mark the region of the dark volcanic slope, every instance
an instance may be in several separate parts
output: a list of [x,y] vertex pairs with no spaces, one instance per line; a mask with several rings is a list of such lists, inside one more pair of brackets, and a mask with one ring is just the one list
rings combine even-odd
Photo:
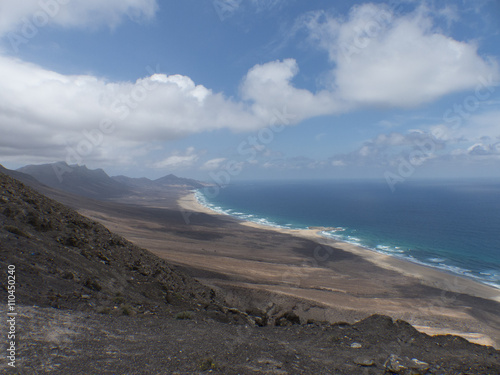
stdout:
[[[210,302],[210,290],[189,277],[169,267],[163,260],[108,231],[105,227],[42,195],[5,174],[0,173],[0,267],[7,270],[7,263],[16,265],[19,284],[16,298],[24,304],[30,304],[82,310],[140,312],[162,309],[172,304],[168,302],[179,302],[183,300],[189,305]],[[6,287],[2,284],[1,293],[5,298]]]
[[35,190],[44,186],[46,185],[41,184],[37,179],[27,174],[18,171],[7,169],[0,165],[0,173],[2,173],[11,177],[31,187],[35,188]]

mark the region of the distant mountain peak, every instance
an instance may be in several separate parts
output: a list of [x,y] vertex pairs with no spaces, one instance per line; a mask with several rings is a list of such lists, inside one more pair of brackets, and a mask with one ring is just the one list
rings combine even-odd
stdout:
[[131,188],[136,189],[146,188],[147,189],[164,189],[170,187],[176,187],[199,188],[204,186],[202,183],[193,179],[183,178],[176,176],[173,174],[169,174],[165,176],[154,180],[151,180],[145,177],[139,178],[133,178],[121,175],[112,177],[115,181],[119,182]]
[[155,183],[163,185],[168,185],[185,186],[193,188],[200,188],[204,186],[202,183],[193,179],[185,178],[178,177],[173,174],[169,174],[165,176],[154,180]]

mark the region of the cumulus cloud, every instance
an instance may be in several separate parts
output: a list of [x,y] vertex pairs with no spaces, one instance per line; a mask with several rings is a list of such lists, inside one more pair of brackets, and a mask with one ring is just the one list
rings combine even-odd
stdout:
[[450,151],[450,156],[470,161],[491,159],[492,160],[500,160],[500,129],[499,125],[500,111],[496,110],[489,110],[479,114],[471,115],[463,121],[463,126],[457,127],[445,124],[439,124],[430,128],[430,132],[441,140],[446,142],[447,146],[454,148]]
[[428,126],[422,129],[413,129],[406,133],[394,132],[380,134],[366,141],[357,149],[349,153],[331,156],[330,160],[332,166],[393,166],[405,160],[415,165],[420,165],[429,160],[458,161],[472,162],[489,160],[494,161],[500,160],[500,128],[498,124],[500,112],[495,110],[491,110],[475,115],[471,115],[460,128],[445,124],[440,124]]
[[220,168],[223,162],[224,162],[228,159],[224,158],[214,158],[216,159],[212,159],[205,162],[201,167],[202,170],[215,170]]
[[321,48],[327,51],[330,59],[335,65],[332,86],[343,99],[362,105],[401,107],[409,107],[432,101],[446,94],[468,89],[474,89],[479,83],[479,75],[499,77],[498,65],[493,61],[479,56],[476,44],[457,41],[443,34],[433,26],[433,21],[424,6],[409,15],[397,16],[387,6],[371,4],[352,7],[349,17],[345,20],[320,12],[310,14],[305,23],[311,38]]
[[154,16],[158,8],[156,0],[75,0],[71,1],[65,0],[25,0],[21,1],[0,1],[0,37],[10,32],[26,37],[25,33],[30,28],[43,27],[49,25],[55,25],[65,27],[95,27],[103,25],[114,27],[119,24],[125,14],[135,20],[146,19]]
[[471,146],[467,149],[469,155],[478,156],[500,156],[500,141],[493,144],[482,144],[484,143],[475,144]]
[[0,152],[5,155],[32,154],[43,148],[45,156],[61,157],[67,153],[68,145],[85,157],[86,151],[78,151],[79,146],[91,144],[96,149],[105,141],[113,141],[114,146],[132,146],[151,141],[165,141],[199,132],[223,128],[228,128],[236,131],[254,129],[264,126],[262,121],[247,110],[245,105],[233,101],[200,85],[196,85],[189,77],[154,73],[135,82],[110,82],[105,79],[87,75],[71,76],[59,74],[13,58],[0,56],[0,125],[3,135],[0,140]]
[[137,147],[148,142],[171,140],[201,132],[225,128],[235,131],[254,131],[266,126],[294,124],[305,118],[338,110],[329,93],[314,94],[306,90],[295,88],[290,81],[297,71],[297,63],[293,60],[278,61],[256,66],[250,70],[243,83],[242,90],[246,102],[239,102],[195,83],[187,76],[162,74],[149,68],[148,76],[133,82],[111,82],[103,78],[87,75],[63,75],[11,57],[0,56],[0,126],[6,135],[0,139],[0,151],[4,156],[13,157],[42,152],[43,157],[58,159],[71,157],[73,163],[106,156],[99,150],[102,144],[111,144],[118,155],[125,148]]
[[276,61],[254,66],[247,74],[242,83],[241,90],[243,99],[253,102],[253,111],[257,116],[268,117],[273,109],[280,109],[284,107],[293,108],[293,114],[296,116],[295,121],[299,121],[310,117],[341,112],[348,109],[348,104],[337,99],[335,94],[326,90],[313,93],[307,90],[294,87],[291,81],[297,74],[299,70],[297,63],[294,59],[287,59],[283,61]]
[[412,130],[407,133],[393,132],[386,134],[380,134],[373,138],[366,141],[357,149],[348,153],[335,155],[329,158],[329,164],[335,167],[356,166],[388,167],[396,164],[402,160],[411,160],[415,165],[419,165],[428,160],[438,157],[446,147],[446,143],[442,140],[436,138],[430,132],[418,130]]
[[473,115],[469,115],[469,118],[464,121],[463,126],[454,130],[457,137],[472,141],[481,141],[485,139],[496,139],[500,138],[500,110],[489,110]]
[[412,129],[405,132],[394,132],[381,133],[363,142],[358,148],[351,152],[340,154],[335,154],[324,160],[317,160],[302,156],[290,157],[277,153],[264,154],[255,163],[266,169],[279,171],[310,170],[322,169],[326,173],[344,173],[353,167],[359,171],[359,167],[369,173],[384,170],[397,170],[401,164],[410,165],[414,168],[419,167],[428,163],[457,162],[472,165],[476,162],[481,163],[489,161],[494,164],[500,162],[500,130],[498,126],[499,112],[494,110],[470,116],[460,129],[450,125],[442,124],[425,126],[420,129]]
[[296,170],[294,171],[303,170],[308,170],[319,169],[325,166],[325,163],[308,157],[302,156],[297,156],[293,157],[285,157],[278,159],[273,159],[262,162],[262,167],[266,169],[285,170]]
[[340,160],[332,160],[331,163],[332,166],[337,167],[342,167],[346,166],[346,163],[344,161]]
[[153,168],[162,169],[169,169],[188,168],[193,166],[198,160],[199,156],[193,147],[189,147],[183,152],[175,152],[170,156],[162,160],[157,162],[152,165]]

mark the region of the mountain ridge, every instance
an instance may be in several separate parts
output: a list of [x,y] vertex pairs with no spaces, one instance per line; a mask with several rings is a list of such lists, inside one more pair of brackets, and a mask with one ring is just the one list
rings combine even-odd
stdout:
[[[18,298],[27,304],[77,310],[114,313],[117,305],[120,313],[143,313],[150,311],[171,310],[177,304],[191,307],[197,303],[217,305],[212,291],[146,250],[140,248],[123,238],[111,232],[102,225],[87,218],[70,208],[43,195],[0,171],[0,219],[1,253],[9,256],[1,257],[18,267],[22,284],[17,293]],[[176,293],[183,299],[177,300],[171,296]]]
[[201,188],[205,185],[199,181],[192,179],[187,178],[179,177],[173,174],[168,174],[168,175],[152,180],[148,178],[144,177],[138,178],[134,178],[122,175],[112,176],[111,178],[129,187],[136,188],[159,188],[171,186],[178,186],[190,188]]
[[[115,199],[137,194],[140,195],[149,191],[167,189],[177,187],[185,187],[193,189],[200,188],[204,186],[201,182],[191,179],[179,177],[169,174],[156,180],[152,180],[145,177],[139,178],[133,178],[125,176],[116,176],[110,177],[102,168],[94,169],[90,169],[86,166],[74,165],[69,165],[63,161],[54,163],[34,165],[27,165],[16,170],[15,172],[30,176],[40,183],[51,188],[86,197],[101,200]],[[16,176],[28,182],[26,178],[21,175]],[[31,180],[31,185],[35,182]]]

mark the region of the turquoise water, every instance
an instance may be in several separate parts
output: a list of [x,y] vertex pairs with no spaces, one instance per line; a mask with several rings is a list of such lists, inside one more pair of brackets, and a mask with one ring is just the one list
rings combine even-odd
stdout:
[[311,226],[334,227],[334,230],[320,232],[324,236],[348,242],[380,252],[437,268],[455,274],[472,278],[500,289],[500,181],[486,181],[459,181],[407,182],[398,185],[395,192],[391,192],[387,184],[370,181],[328,182],[267,182],[233,184],[220,189],[216,195],[210,190],[199,189],[196,194],[200,203],[212,209],[238,218],[272,226],[294,229],[304,229]]

